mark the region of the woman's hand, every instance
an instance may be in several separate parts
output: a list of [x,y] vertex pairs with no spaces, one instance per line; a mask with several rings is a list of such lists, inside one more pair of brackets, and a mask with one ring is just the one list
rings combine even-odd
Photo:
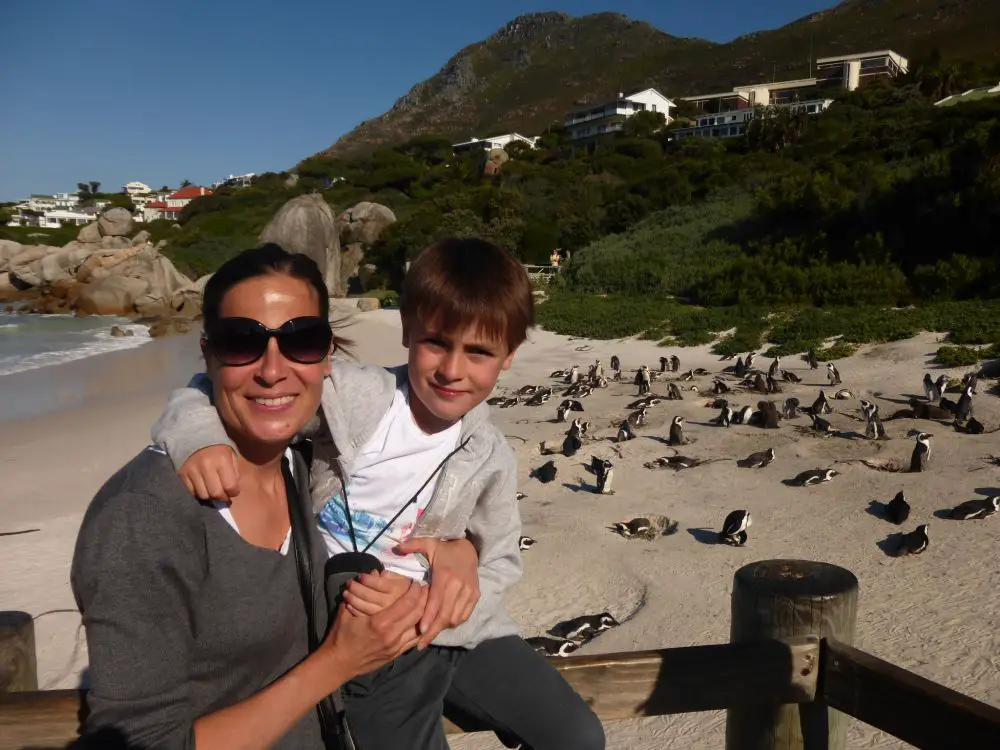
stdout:
[[419,625],[420,637],[418,648],[426,648],[442,630],[458,626],[468,620],[480,598],[478,567],[478,554],[473,544],[467,539],[447,540],[422,537],[410,539],[400,544],[396,550],[399,554],[420,553],[424,554],[431,566],[430,590],[424,612]]
[[179,476],[191,494],[202,500],[212,499],[227,502],[239,494],[239,474],[236,453],[228,445],[212,445],[201,449],[192,454],[179,469]]
[[411,578],[389,571],[361,574],[359,577],[348,582],[343,594],[349,613],[372,616],[392,605],[410,589]]
[[424,609],[427,599],[427,587],[398,575],[406,585],[406,590],[395,602],[373,616],[351,613],[345,600],[338,609],[333,626],[320,648],[343,668],[349,679],[364,674],[380,667],[415,646],[420,638],[416,628]]

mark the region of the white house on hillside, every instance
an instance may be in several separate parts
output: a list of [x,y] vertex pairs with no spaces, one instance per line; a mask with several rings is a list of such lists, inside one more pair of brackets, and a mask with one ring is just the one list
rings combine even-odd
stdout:
[[123,192],[131,196],[142,194],[147,194],[152,192],[150,187],[144,183],[136,181],[132,181],[123,186]]
[[810,115],[821,114],[833,104],[833,99],[817,99],[804,101],[742,109],[699,115],[692,126],[674,129],[671,134],[674,139],[679,140],[690,137],[718,138],[737,137],[745,134],[750,122],[759,115],[765,117],[778,110],[787,109],[793,114],[803,113]]
[[526,137],[517,133],[509,133],[482,139],[472,137],[469,141],[453,144],[453,150],[457,153],[478,150],[482,150],[489,151],[495,149],[501,149],[513,142],[523,143],[530,148],[534,148],[539,137]]
[[162,219],[177,220],[180,216],[181,212],[186,205],[196,198],[213,194],[213,191],[207,188],[192,185],[181,189],[168,196],[164,200],[147,202],[142,208],[142,219],[147,222]]
[[212,187],[216,189],[222,186],[243,188],[248,187],[252,184],[257,173],[247,173],[240,175],[230,175],[223,179],[213,183]]
[[570,140],[589,138],[622,130],[625,120],[642,111],[662,112],[668,125],[673,119],[671,112],[677,105],[652,87],[626,96],[620,91],[617,98],[600,104],[576,110],[567,114],[564,124],[568,131]]

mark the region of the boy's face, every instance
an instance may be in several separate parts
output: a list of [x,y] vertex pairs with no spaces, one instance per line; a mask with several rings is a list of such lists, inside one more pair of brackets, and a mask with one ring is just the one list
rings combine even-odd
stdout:
[[403,318],[403,345],[409,349],[408,370],[411,393],[411,409],[418,424],[425,432],[431,433],[443,430],[460,420],[491,394],[501,371],[509,369],[515,352],[508,352],[505,342],[488,339],[474,326],[461,330],[446,333],[415,319],[410,320]]

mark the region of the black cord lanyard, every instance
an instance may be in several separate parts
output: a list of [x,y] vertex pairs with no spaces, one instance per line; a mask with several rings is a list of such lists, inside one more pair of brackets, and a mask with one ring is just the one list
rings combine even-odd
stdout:
[[[366,553],[375,543],[399,518],[408,507],[417,502],[420,494],[434,478],[450,459],[454,455],[464,448],[472,436],[468,437],[444,458],[414,494],[396,513],[378,533],[372,538],[361,552]],[[347,484],[341,476],[344,492],[344,502],[351,542],[354,552],[359,552],[349,506]]]

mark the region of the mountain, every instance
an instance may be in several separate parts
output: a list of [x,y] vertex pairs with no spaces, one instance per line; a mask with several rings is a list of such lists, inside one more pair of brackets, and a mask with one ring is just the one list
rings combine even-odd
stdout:
[[319,155],[340,157],[425,134],[443,134],[461,140],[513,131],[536,135],[576,106],[596,103],[619,91],[629,92],[652,86],[671,97],[726,90],[737,84],[807,77],[811,50],[813,57],[890,48],[912,59],[936,48],[944,58],[984,62],[1000,60],[1000,0],[847,0],[830,9],[814,13],[777,29],[752,33],[722,44],[701,39],[676,37],[617,13],[601,13],[575,18],[563,13],[535,13],[516,18],[486,40],[463,48],[435,75],[411,88],[387,113],[362,123]]

